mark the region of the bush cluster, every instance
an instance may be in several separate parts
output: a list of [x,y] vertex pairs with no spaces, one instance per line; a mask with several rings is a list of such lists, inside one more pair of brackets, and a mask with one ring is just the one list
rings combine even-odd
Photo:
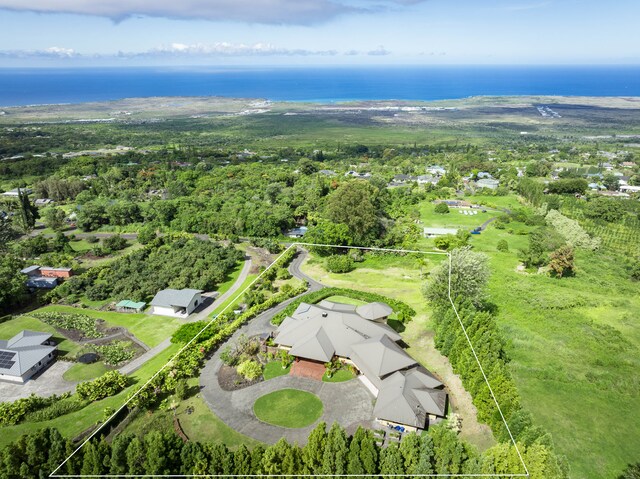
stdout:
[[329,272],[341,274],[351,272],[354,268],[354,263],[351,257],[347,255],[330,255],[326,260],[326,268]]
[[80,399],[85,399],[91,401],[96,401],[114,395],[118,393],[128,386],[129,380],[128,376],[121,374],[117,369],[106,373],[100,377],[94,380],[80,383],[76,386],[76,393]]
[[95,346],[95,350],[100,354],[101,358],[106,365],[116,366],[128,361],[133,358],[135,354],[131,349],[132,343],[128,341],[114,341],[107,344]]
[[22,398],[12,402],[6,402],[0,403],[0,425],[5,426],[14,425],[19,423],[28,415],[40,410],[43,410],[62,399],[68,398],[71,394],[67,393],[60,396],[54,395],[45,398],[32,394],[26,398]]

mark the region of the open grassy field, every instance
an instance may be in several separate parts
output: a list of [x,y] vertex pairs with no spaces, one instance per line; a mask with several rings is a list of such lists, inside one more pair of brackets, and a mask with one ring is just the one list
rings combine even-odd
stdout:
[[95,363],[89,364],[76,363],[64,373],[63,378],[67,381],[75,382],[78,381],[85,381],[97,378],[106,372],[110,370],[104,363],[99,361]]
[[640,419],[637,413],[640,409],[640,324],[636,321],[640,310],[640,284],[629,281],[619,258],[603,252],[589,253],[580,252],[577,256],[578,273],[575,277],[558,280],[547,276],[515,272],[517,262],[516,253],[490,253],[492,273],[490,284],[491,301],[498,306],[498,318],[508,340],[512,371],[525,408],[532,412],[537,423],[551,432],[559,452],[568,456],[573,478],[599,478],[614,477],[627,463],[637,460],[637,452],[640,448]]

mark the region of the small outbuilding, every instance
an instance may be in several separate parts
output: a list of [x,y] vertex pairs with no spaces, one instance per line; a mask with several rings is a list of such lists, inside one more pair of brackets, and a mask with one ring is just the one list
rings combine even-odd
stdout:
[[188,289],[177,290],[175,289],[165,289],[157,293],[151,302],[151,313],[157,315],[169,316],[181,318],[185,318],[191,314],[201,302],[201,296],[202,290]]
[[136,302],[129,300],[123,300],[118,302],[115,307],[117,312],[134,313],[139,313],[143,310],[146,305],[146,302]]

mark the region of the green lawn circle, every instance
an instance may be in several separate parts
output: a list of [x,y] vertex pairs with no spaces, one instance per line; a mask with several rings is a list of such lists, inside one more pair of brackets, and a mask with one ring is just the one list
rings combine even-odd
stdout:
[[290,428],[301,428],[309,426],[315,422],[321,417],[323,410],[323,405],[321,400],[315,395],[305,391],[294,389],[282,389],[262,396],[255,401],[253,408],[255,414],[257,418],[266,423],[278,426]]

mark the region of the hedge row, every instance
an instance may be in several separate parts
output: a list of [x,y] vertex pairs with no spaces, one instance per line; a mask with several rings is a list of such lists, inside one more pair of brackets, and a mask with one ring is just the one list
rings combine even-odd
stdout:
[[66,393],[60,396],[54,395],[47,397],[42,397],[32,394],[26,398],[22,398],[12,402],[6,402],[0,403],[0,425],[3,426],[15,425],[22,421],[27,415],[46,408],[58,401],[69,397],[70,393]]
[[76,393],[80,398],[92,401],[96,401],[114,395],[118,393],[128,386],[129,382],[129,377],[116,370],[108,372],[94,380],[81,383],[76,386]]
[[320,302],[322,300],[332,296],[343,296],[367,302],[383,302],[388,304],[397,314],[397,319],[402,322],[407,322],[415,316],[415,310],[405,303],[401,301],[375,293],[367,292],[344,288],[328,287],[315,292],[308,293],[294,301],[283,310],[272,318],[272,324],[277,325],[281,324],[285,317],[293,314],[299,305],[303,302],[313,304]]

